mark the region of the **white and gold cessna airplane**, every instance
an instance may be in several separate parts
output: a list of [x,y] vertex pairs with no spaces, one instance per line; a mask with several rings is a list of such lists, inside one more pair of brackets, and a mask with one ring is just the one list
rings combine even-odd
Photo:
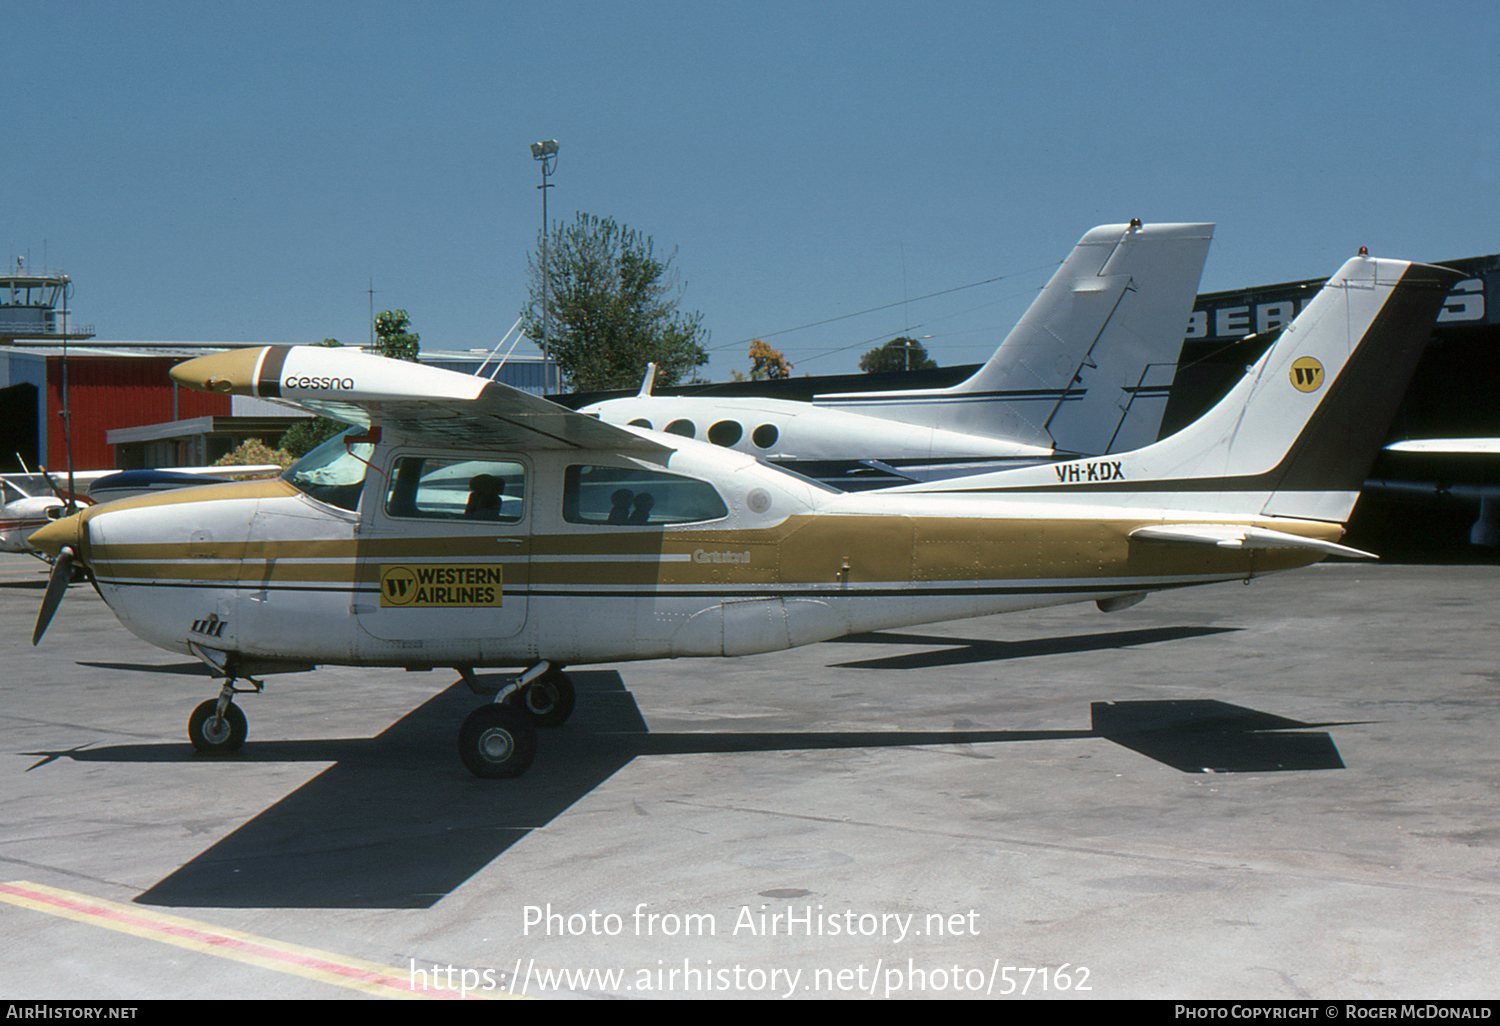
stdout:
[[1308,564],[1329,554],[1362,555],[1337,540],[1455,272],[1362,256],[1348,262],[1217,407],[1179,434],[1132,452],[871,492],[841,494],[719,446],[602,422],[490,381],[322,346],[275,347],[200,357],[172,369],[174,380],[193,387],[290,401],[360,426],[314,451],[276,480],[214,486],[102,504],[42,528],[31,541],[59,558],[38,619],[35,643],[57,607],[74,561],[86,565],[100,594],[128,629],[159,647],[200,657],[225,684],[190,717],[190,738],[201,751],[237,750],[247,735],[235,681],[326,664],[427,668],[447,665],[483,694],[477,667],[526,667],[465,720],[458,737],[463,761],[478,776],[516,776],[535,754],[535,727],[561,723],[574,703],[564,664],[766,652],[877,629],[1081,601],[1120,610],[1152,591],[1249,577]]

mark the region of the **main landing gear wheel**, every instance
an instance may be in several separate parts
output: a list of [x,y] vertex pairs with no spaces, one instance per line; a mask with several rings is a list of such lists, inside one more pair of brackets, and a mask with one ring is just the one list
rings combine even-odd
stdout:
[[516,705],[506,703],[481,706],[466,717],[459,732],[458,743],[460,756],[465,766],[476,776],[483,778],[502,778],[519,776],[529,767],[536,753],[536,735],[531,716]]
[[548,728],[562,725],[569,717],[574,709],[576,695],[572,679],[559,668],[551,668],[521,691],[521,700],[532,721],[537,727]]
[[221,718],[217,713],[218,699],[210,699],[199,705],[191,714],[188,727],[190,740],[197,751],[206,754],[227,754],[239,750],[247,736],[247,720],[241,709],[231,703],[226,706]]

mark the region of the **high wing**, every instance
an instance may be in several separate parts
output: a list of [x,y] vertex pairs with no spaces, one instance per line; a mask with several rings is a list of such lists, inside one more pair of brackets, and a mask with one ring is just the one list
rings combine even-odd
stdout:
[[637,432],[603,422],[497,382],[344,348],[272,346],[214,354],[187,361],[171,369],[171,378],[187,387],[283,402],[354,425],[370,428],[388,426],[408,436],[471,446],[532,450],[551,449],[608,449],[645,458],[661,457],[674,450]]

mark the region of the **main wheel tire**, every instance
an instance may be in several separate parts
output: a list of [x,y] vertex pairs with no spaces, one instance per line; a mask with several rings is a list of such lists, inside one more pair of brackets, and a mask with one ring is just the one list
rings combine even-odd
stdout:
[[191,714],[188,727],[189,737],[195,749],[202,754],[227,754],[239,750],[247,736],[247,720],[241,709],[232,703],[227,705],[223,717],[216,720],[217,699],[211,699],[199,705]]
[[458,738],[459,754],[464,764],[475,776],[488,779],[520,776],[529,767],[536,753],[535,728],[528,713],[511,704],[488,704],[475,710],[467,716],[461,727]]
[[554,668],[547,671],[525,688],[521,696],[522,702],[533,723],[538,727],[548,728],[562,725],[570,716],[576,703],[576,692],[570,677],[559,669]]

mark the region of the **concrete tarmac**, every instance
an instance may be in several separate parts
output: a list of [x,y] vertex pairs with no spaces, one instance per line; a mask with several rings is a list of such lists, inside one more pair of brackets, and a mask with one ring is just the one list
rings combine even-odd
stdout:
[[1500,997],[1500,597],[1495,566],[1333,565],[1162,595],[1110,616],[1088,604],[884,632],[758,657],[576,667],[579,707],[567,725],[541,734],[538,759],[519,780],[478,781],[459,764],[454,737],[475,698],[449,673],[336,668],[268,678],[265,694],[242,696],[250,740],[233,758],[195,756],[185,736],[189,712],[218,689],[195,663],[135,640],[87,586],[71,589],[40,648],[29,643],[45,569],[25,557],[0,557],[0,995],[7,999],[344,998],[413,991],[429,997],[934,997],[1387,1000]]

